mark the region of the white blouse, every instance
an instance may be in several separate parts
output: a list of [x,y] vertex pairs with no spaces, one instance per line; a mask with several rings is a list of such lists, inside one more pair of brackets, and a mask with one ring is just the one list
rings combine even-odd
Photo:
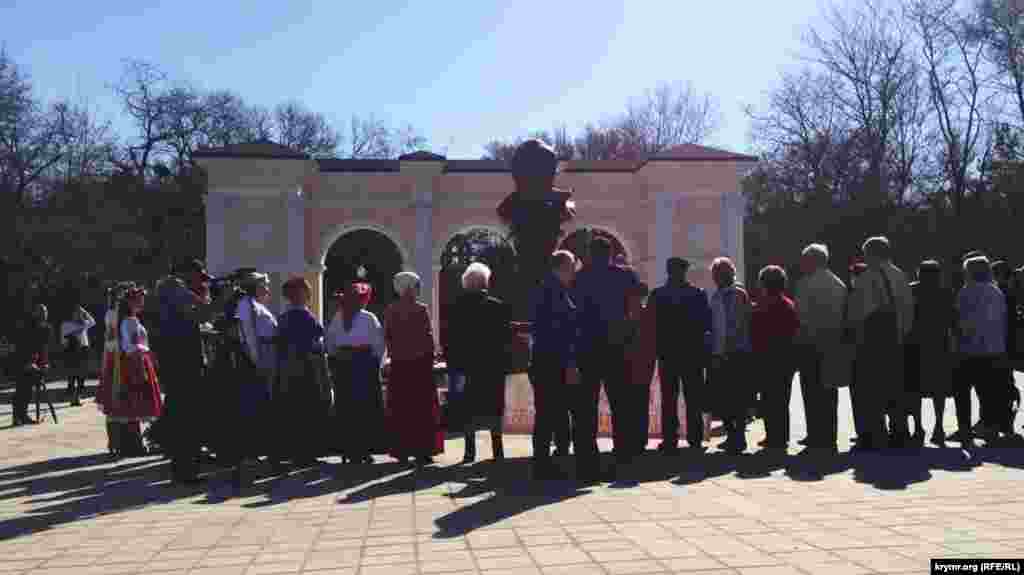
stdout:
[[77,339],[80,347],[84,348],[88,348],[90,344],[88,336],[88,330],[93,328],[96,323],[93,317],[86,311],[83,315],[83,320],[71,320],[62,322],[61,327],[61,334],[63,339],[72,336]]
[[274,345],[271,340],[275,334],[277,326],[277,321],[272,312],[259,302],[249,297],[245,297],[238,303],[239,307],[237,311],[241,327],[245,340],[249,357],[257,367],[268,369],[273,368],[276,359]]
[[142,352],[149,352],[148,339],[147,331],[138,319],[134,317],[128,317],[121,320],[120,331],[120,339],[121,351],[125,353]]
[[346,332],[341,312],[335,315],[328,327],[326,338],[326,347],[329,354],[334,354],[339,347],[369,345],[378,358],[383,358],[386,348],[383,328],[377,317],[371,312],[364,310],[360,310],[353,319],[352,329]]

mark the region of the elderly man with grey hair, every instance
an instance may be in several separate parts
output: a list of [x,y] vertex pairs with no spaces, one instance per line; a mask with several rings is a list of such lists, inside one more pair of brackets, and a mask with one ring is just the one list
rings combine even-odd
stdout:
[[797,360],[808,435],[805,442],[810,453],[834,453],[837,449],[837,433],[838,387],[823,378],[823,367],[831,354],[836,354],[842,333],[843,311],[847,294],[846,285],[828,268],[829,252],[825,244],[816,243],[808,246],[802,251],[801,268],[803,275],[795,287],[795,301],[799,315],[800,328],[797,341],[800,349]]
[[508,309],[503,301],[489,294],[492,270],[484,263],[474,262],[467,267],[460,280],[465,291],[456,300],[449,318],[449,334],[447,356],[449,367],[462,371],[466,379],[466,387],[461,401],[465,446],[463,463],[472,463],[476,458],[476,431],[483,428],[490,431],[492,451],[495,462],[504,459],[502,422],[505,409],[506,349],[513,337]]
[[861,419],[858,446],[866,450],[875,450],[893,443],[896,448],[909,442],[907,418],[902,415],[895,417],[890,423],[895,442],[886,442],[885,415],[891,401],[903,401],[905,385],[903,344],[913,325],[914,307],[913,295],[906,274],[892,263],[890,243],[887,238],[879,236],[865,240],[862,249],[866,265],[866,271],[859,276],[849,296],[848,320],[856,335],[857,350],[856,391],[853,395],[855,416]]

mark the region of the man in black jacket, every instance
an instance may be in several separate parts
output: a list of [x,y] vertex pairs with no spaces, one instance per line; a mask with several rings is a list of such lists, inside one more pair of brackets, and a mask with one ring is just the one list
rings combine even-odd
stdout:
[[665,454],[678,454],[679,426],[678,403],[681,387],[685,398],[687,441],[691,449],[699,450],[704,439],[701,398],[705,384],[704,370],[708,357],[706,345],[711,329],[711,311],[708,298],[703,289],[694,286],[686,279],[690,264],[686,259],[672,257],[666,263],[668,278],[665,285],[655,289],[651,294],[650,301],[654,313],[657,333],[657,350],[661,395],[662,442],[659,451]]
[[28,414],[28,408],[35,385],[48,366],[48,350],[51,334],[51,326],[47,321],[48,311],[45,305],[38,304],[33,307],[32,316],[25,323],[16,335],[14,357],[12,364],[13,375],[17,378],[15,396],[13,402],[13,426],[36,423]]

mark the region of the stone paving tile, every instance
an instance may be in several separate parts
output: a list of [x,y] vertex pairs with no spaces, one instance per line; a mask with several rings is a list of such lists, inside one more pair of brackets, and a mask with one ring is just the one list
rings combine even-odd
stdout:
[[[523,574],[550,575],[640,573],[822,574],[837,575],[926,572],[930,557],[1024,556],[1024,451],[977,450],[981,463],[966,471],[959,450],[926,449],[918,459],[894,455],[860,460],[861,470],[844,469],[805,479],[797,467],[747,477],[736,470],[756,469],[758,458],[722,459],[713,447],[702,463],[653,457],[636,469],[655,478],[624,488],[602,484],[579,489],[525,483],[524,455],[529,453],[528,437],[507,437],[508,462],[495,481],[486,484],[451,466],[461,455],[460,440],[450,441],[437,467],[420,472],[398,466],[365,468],[323,466],[276,481],[260,481],[241,498],[225,498],[223,476],[194,491],[165,485],[166,464],[157,458],[110,462],[104,455],[103,426],[93,406],[62,408],[62,424],[0,430],[0,575],[125,575],[141,573],[372,575]],[[754,424],[749,440],[755,445],[761,426]]]

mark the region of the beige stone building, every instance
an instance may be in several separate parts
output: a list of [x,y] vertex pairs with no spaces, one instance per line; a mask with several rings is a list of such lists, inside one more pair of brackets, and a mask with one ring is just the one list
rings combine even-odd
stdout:
[[[333,310],[329,293],[342,284],[356,266],[368,269],[380,303],[391,298],[388,276],[402,269],[416,271],[424,280],[423,298],[431,304],[434,319],[438,317],[442,253],[455,235],[478,228],[505,234],[495,208],[514,189],[511,175],[504,163],[480,160],[452,160],[422,151],[393,160],[313,159],[268,141],[205,151],[195,154],[210,176],[207,203],[207,262],[212,274],[223,274],[240,267],[255,267],[269,272],[276,287],[292,275],[304,275],[315,288],[313,307],[322,316]],[[756,158],[695,145],[685,145],[642,161],[563,161],[555,185],[573,191],[578,217],[564,228],[569,233],[583,228],[603,230],[618,241],[627,259],[653,287],[664,280],[664,263],[669,256],[683,256],[694,262],[693,278],[698,285],[710,287],[708,264],[718,255],[733,256],[742,275],[744,202],[740,190],[740,180]]]

